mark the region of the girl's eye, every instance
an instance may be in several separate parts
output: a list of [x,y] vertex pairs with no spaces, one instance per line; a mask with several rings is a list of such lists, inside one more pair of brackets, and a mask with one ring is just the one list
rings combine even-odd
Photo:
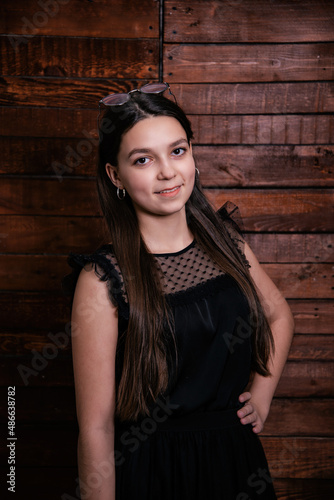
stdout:
[[145,157],[140,157],[142,158],[138,158],[135,162],[135,165],[145,165],[149,160],[149,159]]
[[177,156],[180,156],[185,153],[186,149],[184,148],[180,148],[182,147],[178,148],[177,148],[173,150],[173,154]]

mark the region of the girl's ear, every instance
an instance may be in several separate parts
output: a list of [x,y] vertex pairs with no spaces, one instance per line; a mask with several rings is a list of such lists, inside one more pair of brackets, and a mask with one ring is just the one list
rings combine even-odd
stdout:
[[120,189],[123,189],[124,187],[118,176],[117,168],[109,163],[107,163],[105,167],[107,174],[110,179],[115,186]]

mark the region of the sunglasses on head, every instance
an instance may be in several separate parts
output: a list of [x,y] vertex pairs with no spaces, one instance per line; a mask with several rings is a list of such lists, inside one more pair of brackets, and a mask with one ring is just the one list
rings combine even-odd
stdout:
[[165,83],[150,83],[145,85],[138,89],[134,89],[126,93],[114,93],[109,95],[105,97],[99,101],[99,107],[102,103],[106,106],[120,106],[124,104],[130,100],[131,94],[135,92],[139,92],[145,94],[160,94],[164,92],[168,89],[170,95],[172,95],[176,103],[176,99],[174,95],[171,91],[170,87],[168,83],[164,82]]

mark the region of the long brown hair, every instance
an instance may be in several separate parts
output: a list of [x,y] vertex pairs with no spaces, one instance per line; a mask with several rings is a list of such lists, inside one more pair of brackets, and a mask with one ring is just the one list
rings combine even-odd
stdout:
[[[122,420],[135,420],[142,415],[149,414],[149,409],[159,395],[166,390],[169,379],[169,361],[173,356],[172,351],[175,347],[173,320],[164,298],[156,260],[148,250],[141,235],[136,214],[129,195],[121,202],[116,195],[116,188],[110,180],[104,167],[109,163],[117,167],[117,156],[123,134],[139,121],[150,116],[170,116],[176,118],[185,130],[189,144],[193,136],[190,123],[181,108],[176,104],[160,95],[146,95],[136,91],[125,105],[117,107],[107,107],[100,123],[100,136],[97,184],[99,198],[102,210],[109,229],[114,252],[122,273],[129,304],[129,321],[124,343],[124,355],[121,379],[117,389],[116,414]],[[187,222],[198,243],[216,263],[220,269],[229,274],[237,283],[247,297],[252,317],[253,369],[264,376],[269,375],[267,364],[273,342],[273,338],[252,279],[221,218],[217,215],[204,195],[196,175],[194,189],[186,205]]]

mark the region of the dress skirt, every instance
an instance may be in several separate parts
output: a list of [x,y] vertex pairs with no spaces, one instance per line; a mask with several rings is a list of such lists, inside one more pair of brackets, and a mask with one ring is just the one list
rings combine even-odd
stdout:
[[170,418],[160,422],[153,418],[146,418],[140,423],[118,427],[116,434],[115,449],[116,477],[116,500],[225,500],[276,499],[265,455],[259,438],[253,431],[251,425],[242,425],[236,413],[236,409],[231,410],[207,412]]

